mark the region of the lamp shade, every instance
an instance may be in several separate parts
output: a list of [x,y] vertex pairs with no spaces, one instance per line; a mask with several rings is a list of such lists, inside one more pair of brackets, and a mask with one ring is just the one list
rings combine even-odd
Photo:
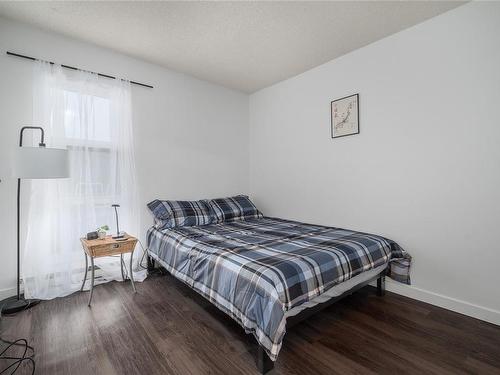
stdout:
[[69,177],[69,168],[68,151],[64,149],[49,148],[41,147],[20,147],[17,153],[15,173],[17,178],[30,179],[46,179],[65,178]]

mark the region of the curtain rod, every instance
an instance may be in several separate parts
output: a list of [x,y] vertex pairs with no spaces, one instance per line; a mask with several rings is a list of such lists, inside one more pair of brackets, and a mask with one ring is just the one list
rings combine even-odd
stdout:
[[[7,51],[7,55],[15,56],[18,57],[34,61],[45,61],[43,60],[32,57],[11,52]],[[99,75],[97,76],[113,79],[117,79],[116,77],[109,75],[90,71],[93,73]],[[153,86],[133,81],[130,81],[131,84],[133,84],[149,88],[153,88]],[[84,70],[82,69],[71,66],[61,64],[61,67],[73,70]],[[56,63],[48,61],[52,66]]]

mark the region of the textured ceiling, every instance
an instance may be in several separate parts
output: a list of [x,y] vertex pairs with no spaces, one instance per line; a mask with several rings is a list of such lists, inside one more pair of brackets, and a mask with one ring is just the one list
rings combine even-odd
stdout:
[[382,38],[430,18],[462,4],[455,1],[321,2],[78,2],[0,2],[0,15],[108,48],[181,72],[228,87],[247,92],[252,92],[298,74]]

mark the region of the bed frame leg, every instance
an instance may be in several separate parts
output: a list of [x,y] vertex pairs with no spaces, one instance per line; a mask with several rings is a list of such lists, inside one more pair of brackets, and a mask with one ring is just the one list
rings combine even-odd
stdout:
[[377,280],[377,295],[380,296],[384,296],[385,294],[385,276],[380,276]]
[[269,357],[262,346],[259,345],[257,353],[257,367],[260,374],[265,374],[273,369],[274,365],[274,363]]
[[155,266],[155,260],[151,257],[148,254],[147,259],[147,270],[150,272],[154,270]]

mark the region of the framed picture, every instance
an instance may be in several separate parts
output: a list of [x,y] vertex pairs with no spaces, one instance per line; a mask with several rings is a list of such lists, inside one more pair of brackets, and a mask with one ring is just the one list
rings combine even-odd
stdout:
[[359,132],[359,94],[356,94],[338,99],[331,102],[331,130],[332,138],[336,138],[360,133]]

